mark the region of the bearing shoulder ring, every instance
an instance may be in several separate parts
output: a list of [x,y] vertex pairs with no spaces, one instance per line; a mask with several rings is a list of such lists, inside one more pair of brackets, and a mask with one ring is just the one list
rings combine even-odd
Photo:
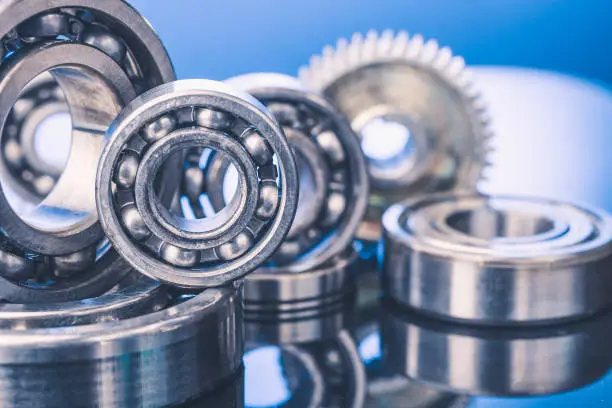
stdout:
[[[42,306],[30,305],[19,308],[14,305],[4,305],[0,311],[0,378],[0,406],[61,407],[74,406],[76,400],[82,406],[110,407],[123,406],[174,406],[191,400],[215,389],[235,376],[242,368],[241,290],[239,286],[205,290],[201,294],[183,301],[179,298],[169,299],[163,287],[146,278],[113,292],[87,301]],[[59,314],[47,320],[54,307]]]
[[[282,74],[256,73],[231,78],[225,82],[254,96],[268,108],[282,127],[295,156],[298,166],[300,190],[297,211],[289,233],[266,267],[301,272],[318,268],[344,251],[351,243],[367,207],[368,183],[365,160],[357,138],[344,118],[323,98],[304,89],[296,79]],[[206,178],[199,184],[203,187],[187,195],[192,208],[198,208],[201,193],[206,193],[216,211],[226,205],[227,187],[224,187],[230,167],[223,155],[214,153],[208,160]],[[186,167],[185,177],[192,186],[202,177],[197,168],[198,162]]]
[[437,195],[390,207],[383,217],[386,250],[382,277],[384,291],[399,303],[441,317],[490,324],[545,323],[576,318],[596,312],[610,304],[609,295],[612,285],[608,276],[612,261],[612,223],[609,216],[598,210],[552,200],[528,198],[448,195]]
[[[57,0],[51,8],[47,2],[27,2],[19,0],[8,0],[0,11],[0,118],[3,151],[0,161],[0,223],[3,237],[0,252],[0,299],[11,302],[24,303],[66,301],[99,295],[111,287],[130,270],[108,245],[98,222],[93,185],[104,132],[121,108],[139,93],[151,87],[174,79],[174,71],[163,46],[147,22],[125,2],[120,0]],[[49,176],[43,173],[30,184],[29,178],[15,177],[19,171],[9,159],[21,160],[23,152],[13,146],[13,158],[7,152],[15,117],[14,104],[28,101],[28,86],[39,87],[38,76],[51,74],[56,91],[60,87],[72,118],[72,140],[69,157],[63,172],[40,190],[36,188],[36,180]],[[178,171],[168,171],[162,186],[174,184],[167,181],[177,176]],[[167,201],[174,192],[165,188],[160,193]],[[46,98],[42,100],[30,100],[34,105],[50,101]],[[57,100],[56,92],[46,89]],[[37,169],[44,173],[49,169]]]
[[[121,112],[110,128],[109,140],[99,165],[96,187],[96,197],[102,225],[114,247],[138,271],[160,281],[182,287],[198,287],[217,286],[244,276],[266,261],[281,243],[289,229],[297,206],[297,173],[292,154],[283,133],[264,106],[251,97],[221,83],[203,80],[185,80],[159,86],[137,98]],[[218,151],[229,159],[238,169],[240,176],[238,192],[225,208],[208,218],[196,219],[177,215],[159,202],[152,187],[159,165],[180,152],[205,148]]]

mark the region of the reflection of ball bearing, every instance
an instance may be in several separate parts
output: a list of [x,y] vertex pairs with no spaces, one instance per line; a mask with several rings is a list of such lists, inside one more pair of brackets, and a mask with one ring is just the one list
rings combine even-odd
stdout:
[[3,161],[11,175],[28,192],[42,198],[50,192],[61,173],[63,169],[55,163],[50,163],[41,156],[36,145],[36,135],[42,123],[47,119],[58,114],[68,114],[68,108],[61,89],[50,73],[37,78],[26,87],[19,99],[14,105],[4,126],[4,134],[2,138],[2,149]]
[[[235,91],[223,84],[201,80],[189,80],[163,85],[139,97],[124,110],[115,121],[109,142],[100,161],[96,189],[101,222],[114,247],[139,271],[161,281],[188,287],[197,287],[217,285],[243,276],[265,261],[282,241],[290,226],[297,202],[297,174],[291,151],[280,129],[261,104],[249,96]],[[154,191],[153,184],[161,165],[169,158],[190,150],[206,148],[220,152],[235,166],[239,174],[239,189],[227,206],[211,217],[200,219],[188,218],[176,215],[161,203]]]
[[579,321],[560,325],[523,327],[519,330],[515,327],[501,327],[491,328],[447,322],[426,317],[390,302],[383,307],[381,315],[381,341],[384,351],[383,360],[392,372],[447,390],[475,395],[516,396],[553,394],[583,387],[599,379],[609,371],[610,363],[609,333],[612,326],[612,315],[608,312]]
[[384,291],[396,301],[422,311],[443,317],[488,324],[535,323],[577,318],[600,310],[611,303],[609,294],[612,289],[612,281],[609,276],[612,259],[612,222],[608,215],[596,210],[551,200],[503,197],[438,195],[391,207],[382,218],[385,231],[385,256],[382,278]]
[[[303,89],[297,80],[286,75],[258,73],[245,75],[229,79],[227,83],[249,93],[266,105],[282,127],[296,159],[300,181],[300,190],[296,215],[288,235],[272,258],[271,264],[295,271],[303,271],[318,267],[339,254],[349,246],[366,209],[368,185],[365,162],[358,140],[343,117],[324,99]],[[225,185],[231,167],[227,157],[221,154],[211,154],[207,160],[205,178],[198,166],[199,155],[186,167],[185,178],[189,181],[184,189],[188,197],[193,190],[190,201],[197,212],[199,195],[203,193],[207,195],[214,209],[218,211],[226,206],[229,194]],[[264,159],[268,157],[269,152],[257,137],[245,138],[245,145]],[[260,198],[273,197],[277,194],[273,188],[260,190]],[[269,208],[263,207],[259,211],[267,213],[273,210],[275,201],[270,200]]]
[[[174,72],[163,46],[147,22],[125,2],[118,0],[56,0],[50,8],[48,2],[26,2],[10,0],[0,12],[0,123],[6,124],[9,114],[31,82],[41,74],[49,72],[62,90],[70,112],[73,130],[70,154],[64,170],[45,198],[30,193],[12,174],[5,154],[0,161],[0,222],[4,245],[0,253],[0,298],[13,302],[48,302],[94,296],[114,285],[127,271],[124,264],[108,246],[98,223],[93,185],[103,135],[112,120],[124,105],[145,89],[174,79]],[[159,182],[162,186],[174,184],[169,180],[177,174],[168,170],[166,182]],[[165,189],[159,193],[168,201],[172,192]],[[0,132],[4,140],[7,135],[4,128]]]
[[228,382],[242,369],[242,344],[240,287],[230,287],[207,290],[187,300],[176,297],[171,299],[164,288],[146,278],[94,299],[43,305],[9,305],[0,312],[0,406],[60,407],[73,406],[77,400],[79,406],[111,407],[122,406],[174,406],[199,397]]

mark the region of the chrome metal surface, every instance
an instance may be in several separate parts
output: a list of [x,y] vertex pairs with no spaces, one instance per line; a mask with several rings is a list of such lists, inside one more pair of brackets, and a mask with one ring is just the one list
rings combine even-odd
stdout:
[[[31,307],[3,309],[0,318],[7,318],[12,330],[0,329],[0,402],[1,406],[56,407],[79,406],[90,407],[164,407],[187,403],[232,381],[242,368],[241,291],[240,285],[207,290],[186,300],[179,297],[166,306],[164,302],[150,302],[156,288],[150,286],[136,298],[131,297],[143,289],[128,286],[94,300],[58,305],[60,315],[49,320],[41,319],[51,306],[36,308]],[[25,321],[25,327],[17,327],[13,324],[20,320]]]
[[[102,154],[96,183],[97,201],[102,225],[114,247],[138,271],[160,281],[182,287],[206,287],[220,285],[244,276],[265,262],[281,244],[291,225],[297,204],[298,177],[291,150],[280,128],[262,104],[247,94],[237,91],[225,84],[207,80],[182,80],[160,86],[137,98],[121,112],[111,127],[108,135],[109,141]],[[160,166],[182,152],[196,148],[220,151],[239,172],[239,190],[225,208],[207,218],[186,217],[177,214],[160,202],[153,188]],[[269,211],[271,198],[275,198],[273,211]],[[277,194],[269,194],[268,186]]]
[[[254,73],[231,78],[225,82],[254,96],[268,108],[282,127],[295,156],[298,166],[300,190],[296,215],[287,237],[271,259],[270,268],[280,267],[285,271],[301,272],[318,268],[344,251],[351,243],[366,210],[368,190],[368,180],[365,160],[357,137],[344,117],[325,99],[304,89],[297,79],[286,75],[269,73]],[[210,199],[216,210],[226,206],[224,184],[229,166],[221,155],[217,154],[209,160],[211,169],[224,169],[225,171],[210,171],[205,185]]]
[[[0,259],[0,299],[20,303],[65,301],[98,295],[114,285],[129,269],[108,246],[99,224],[95,204],[94,183],[97,164],[104,140],[103,135],[111,121],[124,106],[139,93],[151,87],[174,79],[174,72],[164,48],[149,24],[128,4],[120,0],[58,0],[51,3],[19,0],[7,0],[0,7],[0,121],[3,144],[11,132],[16,107],[28,100],[28,86],[41,75],[50,74],[60,87],[71,115],[72,138],[68,160],[56,182],[33,194],[29,185],[15,175],[15,162],[28,159],[29,146],[26,140],[21,153],[15,148],[12,156],[0,155],[0,222],[4,243]],[[174,192],[167,188],[177,172],[167,171],[159,193],[168,201]]]
[[355,299],[355,276],[359,258],[353,250],[349,250],[332,264],[318,269],[296,273],[279,269],[271,270],[267,268],[257,270],[245,279],[245,335],[247,340],[280,343],[297,343],[315,341],[335,335],[341,330],[350,325]]
[[546,323],[577,318],[594,313],[610,305],[612,254],[612,221],[606,213],[592,208],[547,199],[462,195],[435,195],[390,207],[383,217],[385,254],[382,278],[384,291],[392,298],[412,308],[441,317],[486,324]]
[[376,241],[381,235],[380,216],[389,205],[419,194],[443,191],[474,191],[483,169],[491,135],[488,125],[488,119],[480,95],[472,83],[463,58],[454,56],[448,47],[440,48],[435,40],[425,41],[421,35],[408,36],[406,32],[385,31],[381,34],[370,32],[364,37],[356,33],[350,41],[341,38],[335,47],[327,46],[321,55],[313,56],[309,66],[300,70],[300,80],[309,88],[321,93],[331,100],[349,120],[353,129],[360,137],[368,160],[371,183],[370,207],[367,218],[359,232],[359,238]]
[[381,333],[384,360],[392,372],[448,390],[478,395],[512,396],[553,394],[579,388],[598,380],[612,367],[612,357],[609,346],[609,337],[612,321],[610,313],[595,316],[579,322],[555,326],[491,328],[449,323],[426,317],[395,305],[386,305],[382,314]]
[[367,394],[365,407],[372,408],[389,408],[393,407],[410,408],[468,408],[472,400],[469,396],[431,386],[421,382],[415,381],[393,371],[382,357],[382,346],[380,336],[380,320],[384,312],[381,308],[381,303],[379,298],[380,288],[378,276],[380,272],[368,262],[362,260],[357,280],[358,290],[358,300],[355,315],[355,323],[351,331],[358,348],[360,357],[364,364],[367,381]]

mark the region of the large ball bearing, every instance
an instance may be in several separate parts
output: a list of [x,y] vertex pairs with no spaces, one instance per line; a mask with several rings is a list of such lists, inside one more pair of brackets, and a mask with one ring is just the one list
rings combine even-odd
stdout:
[[[117,118],[111,127],[108,143],[100,161],[96,186],[98,206],[102,225],[113,245],[137,270],[160,281],[184,287],[198,287],[215,286],[242,277],[267,260],[280,244],[290,228],[296,210],[298,178],[293,156],[282,131],[263,106],[249,95],[241,93],[224,84],[205,80],[188,80],[162,85],[135,99]],[[161,202],[153,187],[166,161],[174,157],[188,155],[192,150],[206,150],[222,155],[238,172],[238,186],[233,198],[211,216],[202,218],[183,216]]]
[[[106,129],[122,108],[140,92],[175,78],[174,72],[164,48],[149,24],[128,4],[120,0],[59,0],[51,3],[16,0],[7,0],[0,11],[0,119],[3,153],[0,157],[0,228],[3,246],[0,252],[0,299],[16,303],[49,302],[83,298],[98,295],[114,285],[129,269],[110,247],[98,222],[93,185]],[[52,114],[53,109],[60,111],[68,109],[71,115],[72,137],[68,158],[63,170],[37,167],[41,161],[27,159],[28,141],[15,138],[29,134],[28,123],[44,114]],[[158,191],[165,201],[171,200],[173,183],[169,181],[177,172],[167,171],[158,184],[167,187]],[[53,83],[46,87],[37,82],[41,75],[51,77]],[[46,111],[47,102],[53,102],[51,111]],[[20,119],[19,108],[25,116]]]
[[199,399],[240,376],[242,369],[241,290],[239,286],[207,289],[198,295],[168,294],[168,289],[144,276],[134,282],[125,284],[103,295],[86,300],[40,305],[5,304],[0,311],[0,405],[4,407],[15,406],[42,407],[157,407],[176,406]]
[[[231,78],[225,82],[249,93],[266,105],[282,127],[295,156],[300,180],[299,200],[296,215],[289,233],[267,266],[294,272],[310,271],[317,268],[336,257],[350,245],[367,206],[368,183],[365,160],[357,138],[344,118],[323,98],[305,90],[295,78],[279,74],[258,73]],[[206,177],[200,192],[207,194],[213,207],[217,210],[224,207],[232,194],[226,183],[231,167],[224,155],[214,154],[208,161]],[[258,214],[265,215],[273,211],[276,205],[276,193],[274,184],[268,184],[260,190],[259,200],[262,204],[258,210]],[[244,140],[247,148],[257,160],[267,160],[271,153],[259,135],[252,134]],[[197,207],[198,203],[192,200],[192,206]]]

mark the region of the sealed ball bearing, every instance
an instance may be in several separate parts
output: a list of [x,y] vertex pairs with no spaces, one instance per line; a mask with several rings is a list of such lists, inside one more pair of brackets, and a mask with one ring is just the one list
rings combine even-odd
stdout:
[[[19,303],[50,302],[83,298],[98,295],[114,285],[129,270],[109,246],[98,221],[94,189],[96,170],[107,127],[122,108],[140,92],[173,79],[174,72],[164,48],[149,24],[128,4],[119,0],[60,0],[51,2],[7,0],[0,9],[0,119],[3,153],[0,157],[0,226],[2,246],[0,250],[0,300]],[[32,127],[41,121],[42,117],[61,113],[63,108],[70,112],[72,127],[71,142],[66,146],[68,158],[63,168],[40,168],[44,163],[33,156]],[[172,186],[169,180],[179,174],[168,171],[160,186]],[[39,82],[41,76],[51,76],[56,84]],[[167,202],[172,191],[160,191]],[[66,107],[58,105],[62,98]]]
[[[265,105],[282,127],[296,160],[300,185],[297,211],[289,233],[272,258],[269,266],[299,272],[317,268],[338,255],[350,245],[366,210],[368,190],[368,184],[365,161],[357,138],[344,118],[323,98],[305,90],[295,78],[280,74],[258,73],[231,78],[225,82],[251,94]],[[218,153],[209,159],[209,177],[204,184],[214,208],[222,208],[226,203],[224,198],[233,192],[223,191],[229,165]]]
[[[291,225],[297,204],[298,177],[292,153],[282,131],[262,104],[250,96],[221,83],[203,80],[185,80],[160,86],[135,99],[115,120],[109,133],[109,141],[100,160],[96,187],[101,223],[114,247],[139,271],[160,281],[183,287],[215,286],[242,277],[267,260],[282,242]],[[161,202],[153,187],[165,162],[192,150],[207,148],[222,155],[236,168],[238,175],[237,191],[225,207],[205,218],[187,217]]]
[[164,288],[147,278],[96,298],[80,301],[43,305],[7,305],[0,314],[0,406],[5,407],[21,406],[34,407],[157,407],[176,406],[195,400],[229,382],[242,371],[241,288],[228,287],[207,290],[194,297],[169,297]]
[[391,207],[383,216],[385,254],[382,277],[384,292],[399,303],[441,317],[487,324],[540,323],[577,318],[600,310],[611,303],[612,280],[609,275],[612,264],[612,222],[607,214],[595,209],[551,200],[532,198],[447,195],[436,195]]
[[612,315],[608,312],[581,321],[552,326],[514,327],[497,327],[493,330],[488,327],[452,323],[426,317],[388,302],[382,310],[381,339],[383,351],[383,360],[392,372],[446,390],[474,395],[517,396],[554,394],[580,388],[598,380],[609,371],[612,360],[609,344],[609,334],[612,327]]
[[419,35],[409,36],[405,31],[395,35],[389,30],[380,35],[372,31],[364,37],[356,33],[350,41],[340,39],[335,47],[326,47],[322,54],[311,59],[310,66],[301,70],[300,79],[309,88],[321,93],[332,101],[349,120],[354,131],[359,135],[368,163],[372,189],[368,214],[359,232],[359,237],[368,240],[378,240],[381,233],[380,219],[383,211],[391,204],[401,201],[416,194],[455,190],[474,191],[481,174],[489,147],[488,119],[479,94],[475,89],[466,70],[463,58],[454,56],[448,48],[440,48],[435,40],[426,41]]

